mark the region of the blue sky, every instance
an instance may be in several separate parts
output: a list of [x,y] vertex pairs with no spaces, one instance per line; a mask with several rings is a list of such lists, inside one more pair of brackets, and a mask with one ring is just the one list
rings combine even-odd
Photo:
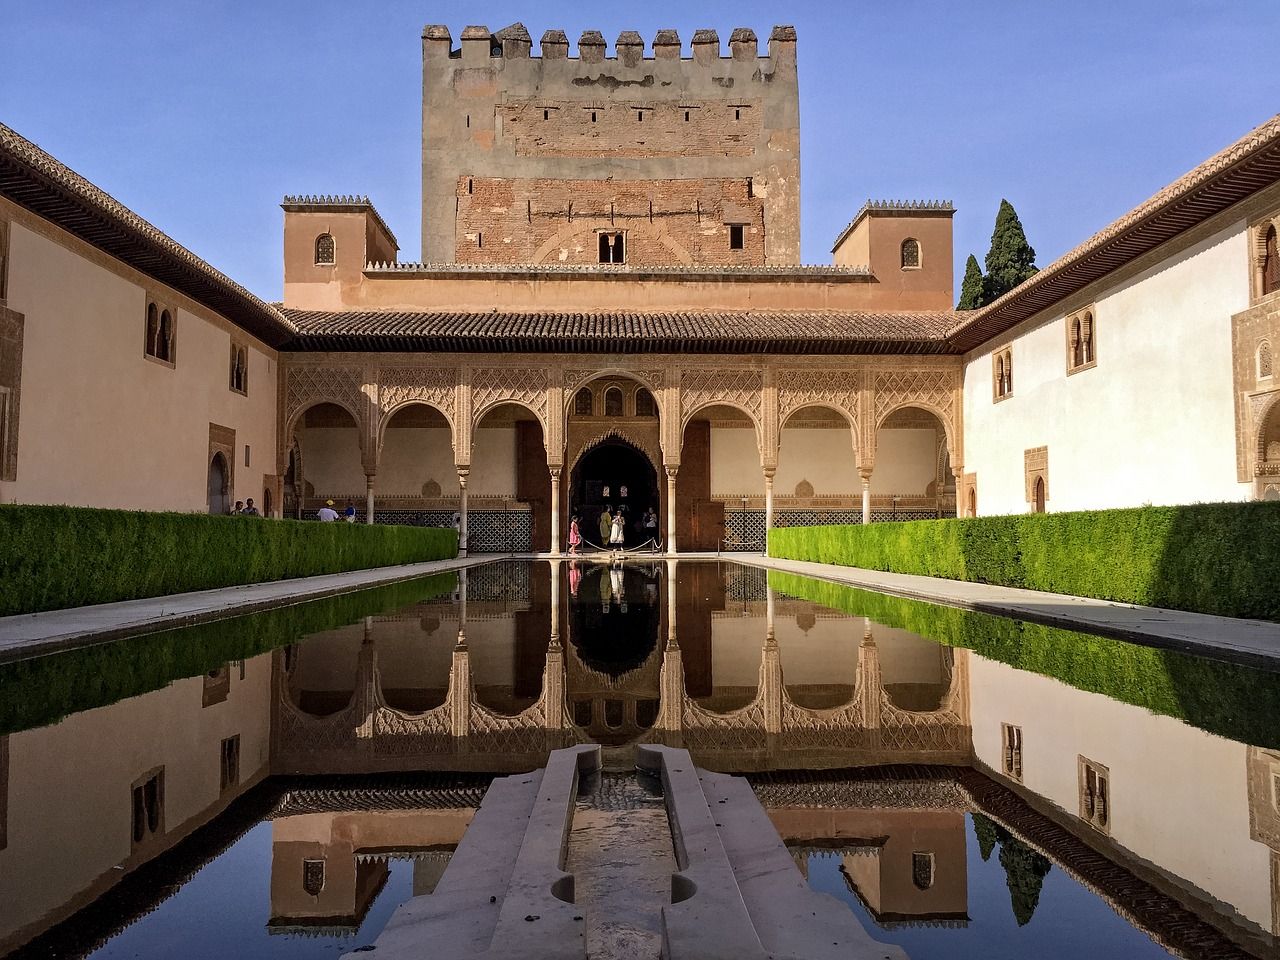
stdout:
[[272,300],[280,296],[282,196],[287,193],[367,193],[396,233],[407,261],[419,257],[420,34],[424,22],[448,23],[456,39],[468,22],[497,28],[521,19],[536,39],[548,28],[601,30],[610,44],[623,29],[637,29],[648,42],[659,27],[675,27],[687,46],[696,27],[715,27],[725,45],[733,26],[751,26],[763,40],[778,21],[797,26],[801,85],[803,260],[827,263],[833,237],[867,197],[949,199],[954,201],[957,271],[970,251],[984,257],[1000,197],[1015,203],[1042,266],[1280,110],[1280,72],[1274,55],[1280,16],[1278,0],[1073,0],[1069,2],[758,2],[607,4],[407,2],[68,2],[44,0],[35,4],[6,4],[0,75],[0,118],[259,295]]

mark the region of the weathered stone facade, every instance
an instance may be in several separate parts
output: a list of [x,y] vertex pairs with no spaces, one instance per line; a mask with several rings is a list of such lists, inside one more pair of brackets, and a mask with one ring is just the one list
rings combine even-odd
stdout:
[[[578,58],[568,58],[568,40],[560,30],[543,34],[540,57],[530,57],[531,39],[521,24],[491,34],[485,27],[466,27],[456,51],[447,27],[429,26],[423,35],[423,262],[435,263],[598,262],[594,234],[603,231],[635,231],[624,262],[645,265],[678,263],[795,264],[799,262],[799,112],[794,29],[775,27],[763,58],[752,30],[734,29],[728,58],[722,57],[716,31],[700,30],[693,36],[693,59],[681,59],[681,43],[675,31],[660,31],[647,59],[639,35],[627,31],[618,38],[615,57],[606,58],[604,38],[592,30],[581,35]],[[746,227],[742,250],[730,246],[729,227]]]

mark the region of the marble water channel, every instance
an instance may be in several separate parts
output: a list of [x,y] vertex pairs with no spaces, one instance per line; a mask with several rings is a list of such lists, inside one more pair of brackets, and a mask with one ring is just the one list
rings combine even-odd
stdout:
[[567,561],[500,561],[462,572],[9,664],[0,669],[0,955],[18,957],[337,957],[373,943],[398,905],[434,891],[493,777],[539,769],[555,748],[600,744],[604,769],[581,782],[564,868],[575,875],[589,957],[658,957],[658,916],[677,868],[660,783],[635,768],[638,743],[684,747],[700,768],[745,776],[809,886],[840,900],[873,939],[925,958],[1280,957],[1280,675],[1031,624],[884,596],[726,562],[660,561],[613,566]]

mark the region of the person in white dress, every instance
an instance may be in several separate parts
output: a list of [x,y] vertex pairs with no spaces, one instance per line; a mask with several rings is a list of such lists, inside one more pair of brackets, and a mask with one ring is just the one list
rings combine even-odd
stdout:
[[624,518],[622,512],[618,511],[613,517],[611,530],[610,541],[611,546],[621,547],[624,543]]

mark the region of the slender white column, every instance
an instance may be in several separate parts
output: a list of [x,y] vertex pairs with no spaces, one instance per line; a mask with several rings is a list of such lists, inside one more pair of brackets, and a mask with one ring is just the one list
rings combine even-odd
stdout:
[[550,502],[550,555],[555,556],[560,556],[560,511],[559,506],[561,479],[561,470],[553,467],[550,471],[551,479]]
[[665,466],[667,477],[667,536],[666,553],[673,555],[676,551],[676,478],[679,466]]
[[374,492],[375,474],[366,474],[366,524],[374,524]]
[[871,504],[870,481],[871,475],[870,471],[861,472],[862,484],[862,524],[869,524],[871,521]]
[[765,507],[764,542],[762,551],[766,556],[768,552],[768,536],[773,526],[774,512],[774,505],[773,496],[775,469],[767,467],[764,471],[765,491]]
[[466,556],[468,545],[468,518],[467,495],[467,482],[469,474],[469,467],[458,467],[458,474],[460,493],[460,502],[459,513],[460,517],[459,528],[459,556]]

